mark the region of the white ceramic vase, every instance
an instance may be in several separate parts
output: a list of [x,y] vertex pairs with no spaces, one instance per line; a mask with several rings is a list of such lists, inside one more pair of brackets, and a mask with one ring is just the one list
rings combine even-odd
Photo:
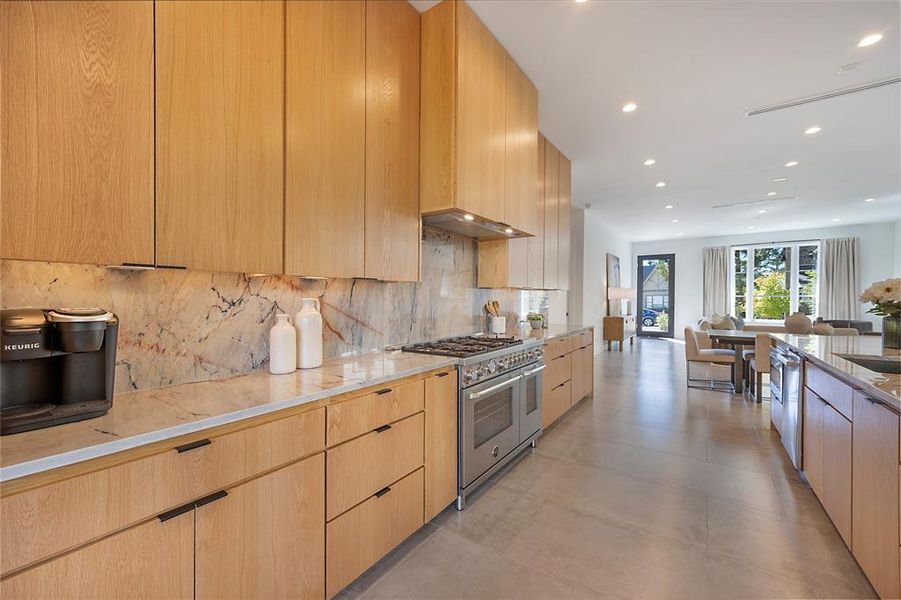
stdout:
[[297,367],[296,358],[297,347],[295,327],[289,322],[288,314],[276,314],[276,323],[270,330],[269,340],[270,346],[270,356],[269,369],[271,374],[287,374],[295,371]]
[[295,327],[297,331],[297,367],[301,369],[307,369],[321,366],[323,351],[323,323],[319,308],[320,304],[318,298],[303,298],[301,309],[295,314]]

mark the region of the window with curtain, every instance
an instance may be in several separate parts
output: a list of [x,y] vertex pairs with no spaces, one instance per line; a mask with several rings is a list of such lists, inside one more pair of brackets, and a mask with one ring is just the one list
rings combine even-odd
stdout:
[[813,318],[817,315],[818,295],[819,241],[778,243],[733,247],[730,274],[730,285],[732,290],[733,314],[748,320],[765,321],[780,321],[793,312],[801,312]]

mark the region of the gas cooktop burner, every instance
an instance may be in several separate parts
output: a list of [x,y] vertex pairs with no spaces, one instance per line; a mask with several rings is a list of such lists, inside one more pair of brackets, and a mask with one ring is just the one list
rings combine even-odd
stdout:
[[514,337],[496,337],[463,336],[459,337],[449,338],[433,342],[427,342],[414,344],[402,347],[403,351],[461,358],[473,356],[505,348],[522,344],[522,340]]

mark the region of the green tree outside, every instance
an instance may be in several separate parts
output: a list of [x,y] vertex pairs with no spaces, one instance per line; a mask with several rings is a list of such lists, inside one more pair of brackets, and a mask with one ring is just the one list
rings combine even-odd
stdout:
[[764,319],[783,319],[790,311],[790,293],[785,284],[785,273],[779,272],[774,272],[755,277],[754,290],[754,317]]

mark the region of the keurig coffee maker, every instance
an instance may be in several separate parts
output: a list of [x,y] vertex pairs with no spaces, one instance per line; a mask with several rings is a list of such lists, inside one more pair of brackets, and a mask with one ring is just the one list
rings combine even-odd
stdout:
[[0,364],[0,434],[11,434],[101,416],[109,410],[113,399],[118,321],[115,315],[102,308],[27,309],[0,310],[0,340],[2,347]]

